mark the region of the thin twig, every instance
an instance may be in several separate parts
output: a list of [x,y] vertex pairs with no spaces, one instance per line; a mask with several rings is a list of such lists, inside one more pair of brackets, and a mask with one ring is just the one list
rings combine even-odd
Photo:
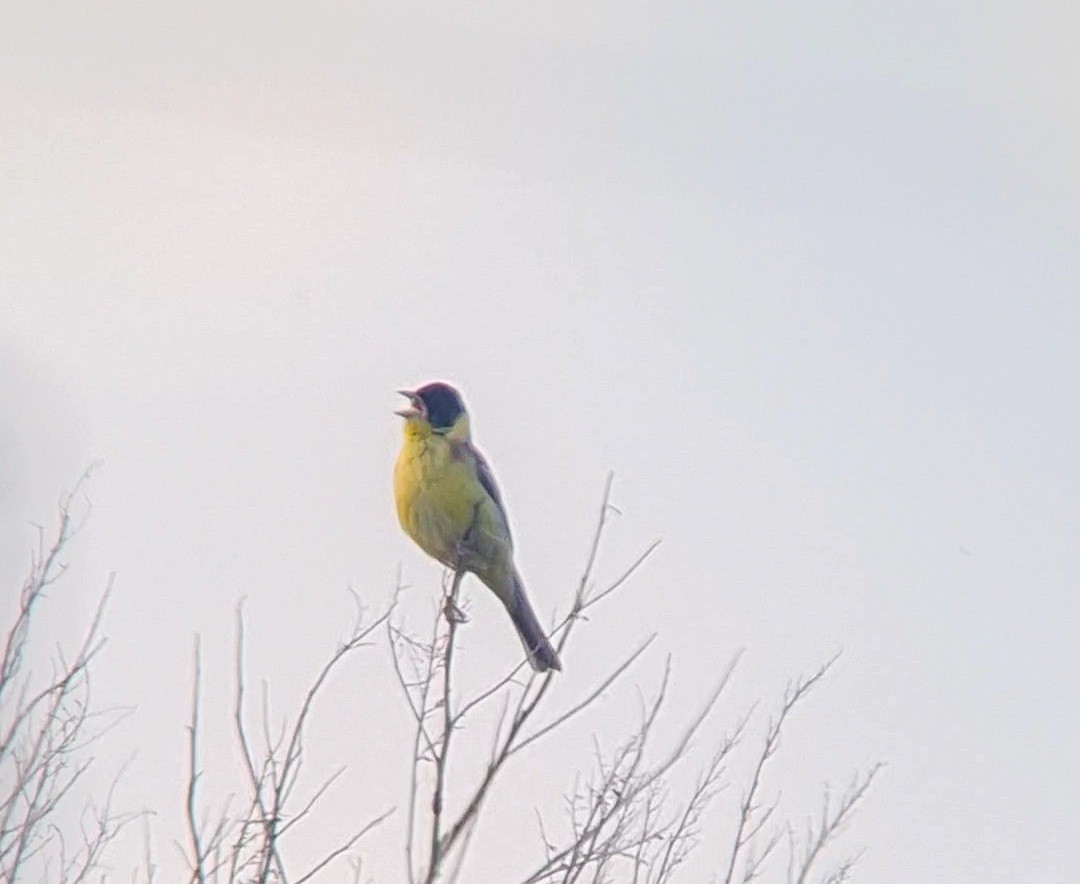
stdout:
[[188,757],[189,767],[185,806],[188,831],[192,853],[191,859],[192,875],[191,880],[200,884],[205,884],[206,879],[204,867],[205,857],[200,839],[200,829],[197,819],[196,801],[198,780],[201,775],[198,766],[198,744],[201,674],[200,640],[197,634],[194,641],[191,709],[188,729],[189,743],[189,752]]
[[761,751],[758,756],[749,786],[740,804],[740,812],[729,856],[724,884],[732,884],[737,861],[743,848],[758,834],[767,819],[775,809],[775,804],[766,809],[763,820],[754,821],[754,815],[759,808],[755,803],[757,793],[761,785],[764,769],[777,750],[784,723],[792,711],[814,686],[818,684],[839,658],[838,652],[810,676],[800,680],[788,688],[778,714],[768,727]]
[[432,800],[432,822],[428,870],[426,880],[427,884],[432,884],[437,878],[444,852],[441,831],[441,826],[444,808],[447,765],[454,723],[452,708],[452,669],[454,645],[459,620],[456,611],[458,593],[465,572],[460,567],[454,571],[450,591],[445,595],[444,609],[447,626],[447,634],[443,659],[443,688],[442,692],[443,730],[439,743],[439,748],[434,758],[436,779]]

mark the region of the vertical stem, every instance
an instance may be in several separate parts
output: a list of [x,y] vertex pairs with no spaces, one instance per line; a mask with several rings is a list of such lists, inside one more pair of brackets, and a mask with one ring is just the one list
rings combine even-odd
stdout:
[[197,784],[200,774],[198,767],[198,741],[200,702],[201,670],[200,639],[197,634],[195,639],[192,689],[191,712],[189,727],[189,767],[188,786],[186,794],[186,814],[193,856],[193,863],[191,880],[200,884],[205,883],[204,856],[200,837],[196,803]]
[[433,816],[430,849],[430,860],[425,884],[435,884],[442,861],[441,826],[445,797],[446,768],[453,728],[453,718],[451,698],[453,649],[459,620],[457,612],[457,596],[465,571],[459,567],[454,572],[450,589],[444,597],[444,614],[448,624],[443,669],[443,731],[440,748],[435,758],[436,778],[432,802],[432,812]]

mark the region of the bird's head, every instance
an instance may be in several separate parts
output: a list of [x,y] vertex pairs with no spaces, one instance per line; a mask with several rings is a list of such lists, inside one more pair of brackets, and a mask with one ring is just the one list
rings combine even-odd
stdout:
[[395,412],[406,419],[406,432],[467,437],[469,431],[468,416],[460,393],[452,385],[439,381],[425,384],[415,390],[399,390],[400,394],[408,399],[410,405]]

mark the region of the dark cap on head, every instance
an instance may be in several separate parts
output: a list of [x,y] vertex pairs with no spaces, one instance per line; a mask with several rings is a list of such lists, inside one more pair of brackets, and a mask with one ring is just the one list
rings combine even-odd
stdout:
[[438,430],[449,429],[465,410],[460,393],[454,387],[444,382],[438,381],[426,384],[415,391],[415,395],[423,401],[427,418],[433,429]]

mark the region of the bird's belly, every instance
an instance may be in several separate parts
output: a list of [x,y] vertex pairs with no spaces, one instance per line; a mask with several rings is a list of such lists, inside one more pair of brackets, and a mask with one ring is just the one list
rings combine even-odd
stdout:
[[454,512],[446,507],[435,495],[422,491],[415,498],[409,515],[410,525],[407,529],[409,533],[425,552],[446,564],[450,565],[456,560],[458,543],[466,530],[455,517]]
[[403,456],[399,461],[395,473],[395,494],[399,518],[404,530],[427,554],[449,565],[455,564],[459,554],[461,541],[474,521],[477,501],[476,489],[469,483],[467,475],[454,464],[445,464],[442,469],[433,470],[419,458]]

